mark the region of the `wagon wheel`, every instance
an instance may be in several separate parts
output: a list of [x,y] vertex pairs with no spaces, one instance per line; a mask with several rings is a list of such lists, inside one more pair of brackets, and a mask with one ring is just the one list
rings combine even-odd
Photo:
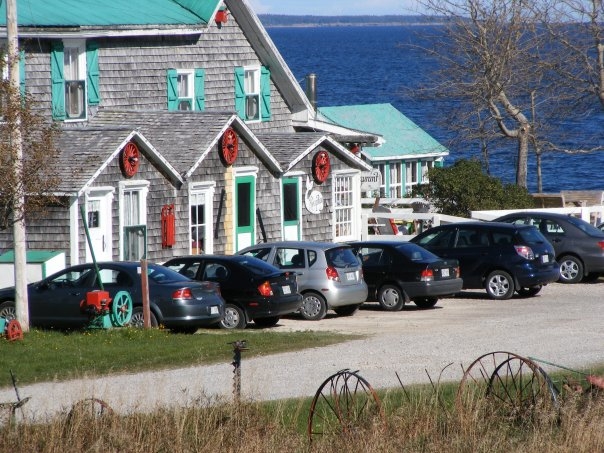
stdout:
[[324,381],[317,391],[311,404],[308,421],[307,430],[310,441],[315,436],[349,433],[355,429],[371,425],[377,416],[381,424],[385,425],[385,418],[379,398],[370,384],[355,371],[350,371],[345,369],[338,372]]
[[122,327],[128,324],[132,316],[133,308],[132,299],[130,295],[127,291],[120,291],[113,297],[111,308],[111,321],[114,326]]
[[10,341],[23,340],[23,331],[19,321],[15,319],[11,319],[8,323],[6,327],[6,338]]
[[94,419],[113,414],[113,411],[109,405],[102,400],[97,398],[88,398],[76,402],[69,413],[68,418],[71,421],[75,417],[81,417],[92,418]]
[[551,409],[557,404],[557,391],[547,373],[531,360],[513,353],[499,351],[486,354],[476,359],[464,373],[458,391],[456,401],[458,411],[462,415],[484,409],[492,414],[520,419],[533,414],[536,409]]

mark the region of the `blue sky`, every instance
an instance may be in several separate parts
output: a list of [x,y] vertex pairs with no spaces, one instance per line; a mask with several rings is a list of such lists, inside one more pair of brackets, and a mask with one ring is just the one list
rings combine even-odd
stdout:
[[418,14],[419,9],[416,0],[247,0],[257,14],[280,14],[303,15],[363,15],[367,14],[372,15],[387,15],[394,14],[401,15]]

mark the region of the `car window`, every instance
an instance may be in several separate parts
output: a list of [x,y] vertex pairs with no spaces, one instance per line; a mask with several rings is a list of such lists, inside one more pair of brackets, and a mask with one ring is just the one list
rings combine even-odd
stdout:
[[416,243],[420,245],[426,245],[432,248],[449,248],[453,242],[452,240],[455,234],[456,230],[454,229],[438,229],[440,230],[431,231],[427,232],[425,236],[419,237]]
[[200,261],[174,261],[166,264],[166,267],[173,270],[186,277],[192,279],[194,279],[196,276],[201,263]]
[[570,223],[586,233],[590,235],[601,236],[602,230],[579,218],[573,216],[569,216],[567,220]]
[[252,273],[252,274],[260,276],[265,276],[274,274],[276,271],[275,266],[272,265],[262,260],[253,257],[239,256],[235,256],[233,259]]
[[228,279],[230,273],[227,267],[220,263],[208,263],[205,268],[202,280],[208,280],[223,281]]
[[275,265],[279,267],[284,269],[293,268],[300,268],[305,267],[305,263],[306,259],[305,256],[304,249],[296,248],[287,248],[277,248],[276,252],[275,261]]
[[[149,280],[155,283],[160,283],[176,281],[190,281],[190,279],[183,275],[167,267],[161,265],[153,264],[148,265],[147,273]],[[140,275],[140,267],[136,270]]]
[[425,249],[421,247],[411,243],[401,244],[395,247],[398,252],[399,252],[412,261],[422,261],[438,259],[436,255]]
[[489,239],[488,232],[481,229],[473,228],[460,227],[458,233],[456,244],[456,248],[477,247],[488,246],[490,242]]
[[560,235],[565,234],[565,231],[561,224],[553,220],[547,219],[542,219],[539,224],[536,220],[534,224],[538,224],[539,228],[542,234],[551,235]]
[[339,247],[331,249],[325,251],[326,258],[328,265],[333,266],[337,268],[341,268],[354,267],[359,265],[358,260],[350,247]]
[[[493,243],[499,245],[506,245],[513,244],[514,242],[513,237],[513,233],[511,232],[494,231],[492,234],[493,239]],[[531,229],[529,230],[533,231],[537,230]]]
[[72,270],[61,273],[48,282],[59,287],[63,286],[78,287],[87,287],[92,286],[96,278],[94,270],[91,267],[79,270]]
[[129,275],[125,272],[120,270],[112,269],[100,269],[99,272],[103,285],[118,286],[132,286],[133,282]]
[[544,243],[548,241],[541,233],[537,228],[524,228],[520,229],[519,233],[524,243],[532,244],[539,243]]
[[373,247],[361,247],[358,252],[362,258],[362,265],[367,266],[374,266],[379,265],[381,260],[383,251],[381,248]]
[[260,248],[256,249],[250,250],[242,254],[244,256],[250,256],[263,260],[263,261],[267,261],[270,254],[271,249],[269,248]]
[[318,256],[317,252],[314,250],[308,250],[307,252],[309,267],[311,267],[317,262]]

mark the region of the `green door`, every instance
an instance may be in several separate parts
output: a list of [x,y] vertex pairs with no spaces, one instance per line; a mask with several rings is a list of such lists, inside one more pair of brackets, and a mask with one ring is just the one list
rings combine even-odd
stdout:
[[301,224],[300,220],[301,216],[300,183],[300,178],[284,178],[282,182],[282,200],[283,236],[283,240],[300,240],[301,236]]
[[236,245],[236,251],[240,250],[248,246],[255,244],[255,176],[242,176],[236,178],[235,199],[235,223]]

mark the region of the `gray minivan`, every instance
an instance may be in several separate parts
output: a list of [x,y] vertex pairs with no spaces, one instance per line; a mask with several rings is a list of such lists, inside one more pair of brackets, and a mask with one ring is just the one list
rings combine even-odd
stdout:
[[368,294],[368,288],[363,278],[362,267],[352,248],[346,244],[306,241],[282,241],[278,242],[264,243],[248,247],[237,253],[241,255],[249,255],[263,260],[281,269],[294,271],[297,275],[298,289],[303,296],[303,302],[299,312],[306,320],[319,320],[325,317],[327,310],[332,309],[340,316],[348,316],[353,314],[366,299]]

